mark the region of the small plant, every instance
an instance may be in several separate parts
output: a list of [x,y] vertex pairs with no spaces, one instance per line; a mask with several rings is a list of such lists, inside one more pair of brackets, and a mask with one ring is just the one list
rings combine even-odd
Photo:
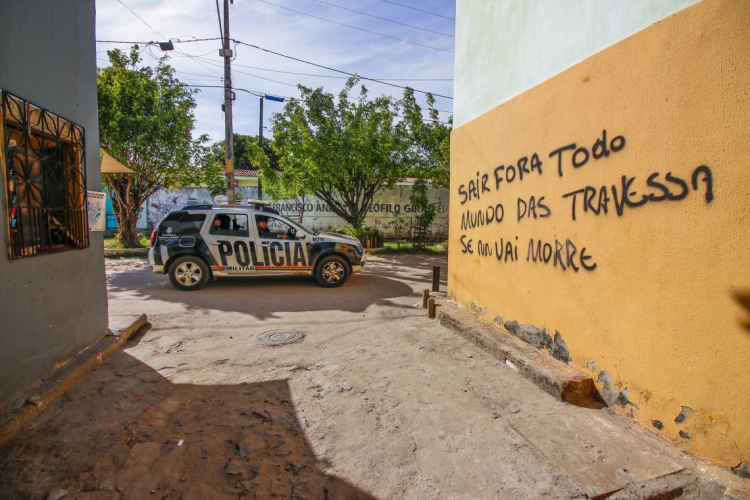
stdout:
[[378,229],[370,226],[361,227],[357,228],[348,226],[330,226],[330,232],[345,234],[357,238],[365,248],[376,246],[377,242],[382,241],[382,235]]
[[396,207],[394,211],[394,218],[391,224],[398,248],[399,250],[403,240],[406,238],[405,231],[408,226],[408,220],[402,216],[401,217],[400,207]]

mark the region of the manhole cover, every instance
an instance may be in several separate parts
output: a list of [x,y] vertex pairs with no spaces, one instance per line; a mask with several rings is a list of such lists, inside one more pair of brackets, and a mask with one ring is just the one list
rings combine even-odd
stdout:
[[265,332],[259,335],[256,339],[258,343],[268,346],[276,346],[289,344],[297,342],[303,339],[305,335],[303,332],[295,330],[270,330],[272,331]]

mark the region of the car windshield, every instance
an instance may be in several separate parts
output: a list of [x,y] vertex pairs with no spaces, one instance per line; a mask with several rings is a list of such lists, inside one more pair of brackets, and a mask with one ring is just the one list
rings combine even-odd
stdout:
[[305,231],[306,233],[314,235],[318,235],[320,231],[316,231],[308,228],[299,222],[293,220],[286,216],[282,215],[283,218],[294,226],[295,226]]

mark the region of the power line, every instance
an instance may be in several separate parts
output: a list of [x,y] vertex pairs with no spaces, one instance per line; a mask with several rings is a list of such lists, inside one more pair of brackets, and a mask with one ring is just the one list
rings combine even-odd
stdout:
[[456,38],[452,35],[424,28],[400,22],[377,16],[356,10],[337,5],[327,2],[323,0],[315,0],[315,1],[341,9],[367,16],[373,18],[416,29],[452,38]]
[[[399,88],[406,89],[407,87],[391,83],[385,80],[398,81],[395,79],[379,79],[366,77],[351,73],[308,61],[283,54],[235,39],[231,39],[235,44],[247,46],[253,48],[285,58],[324,69],[346,75],[356,77],[363,80],[376,82],[382,84]],[[174,40],[173,43],[186,43],[200,41],[217,40],[220,38],[209,38],[205,39],[185,40]],[[434,96],[454,100],[452,97],[412,88],[413,91],[424,94],[430,93]],[[97,40],[97,42],[106,43],[133,44],[138,42]],[[159,42],[139,42],[146,44],[157,45]],[[195,57],[184,52],[180,51],[189,57],[195,59]],[[409,81],[418,81],[415,79],[402,79]],[[197,60],[195,61],[205,67],[206,66],[202,64]]]
[[[359,78],[363,80],[371,81],[399,88],[406,89],[407,87],[372,78],[366,77],[340,70],[315,63],[283,54],[251,44],[235,40],[237,44],[243,45],[286,58],[332,71]],[[426,91],[415,89],[411,89],[415,92],[426,94],[430,93],[434,96],[453,100],[453,97],[433,93]]]
[[455,18],[453,18],[445,16],[424,10],[409,6],[398,3],[388,0],[380,0],[382,1],[391,4],[421,12],[435,16],[450,20],[455,21]]
[[286,7],[281,6],[264,0],[256,0],[259,2],[274,6],[286,10],[310,17],[327,22],[347,27],[369,33],[395,40],[443,52],[454,53],[451,51],[430,46],[398,38],[387,35],[362,28],[357,27],[331,20],[309,14]]
[[220,11],[219,4],[218,0],[216,0],[216,4],[218,20],[220,31],[220,38],[222,41],[222,46],[224,45],[223,40],[223,31],[221,21],[221,16]]
[[[158,45],[159,42],[155,41],[144,41],[140,42],[136,41],[129,41],[107,40],[96,40],[97,43],[103,43],[126,44],[141,44]],[[180,40],[179,38],[175,38],[168,40],[174,43],[187,43],[209,41],[223,40],[219,37],[210,37],[208,38],[195,38],[188,40]]]
[[[250,69],[305,76],[326,78],[345,79],[349,77],[343,77],[330,75],[312,74],[265,68],[249,66],[236,63],[233,65]],[[453,78],[377,78],[377,80],[390,81],[453,81]],[[99,40],[95,41],[98,43],[135,44],[141,44],[156,45],[159,43],[154,41],[147,42],[114,41],[108,40]],[[216,40],[221,40],[218,38],[210,38],[208,39],[184,40],[172,40],[173,43],[188,43],[197,41]],[[99,51],[96,53],[105,52],[107,51]],[[192,56],[195,57],[203,57],[201,56]]]
[[[231,71],[238,73],[249,76],[261,79],[288,86],[295,87],[296,89],[296,84],[292,84],[271,79],[252,74],[234,69]],[[219,65],[214,62],[198,56],[194,56],[196,62],[201,61],[205,62],[206,64],[210,64],[218,67]]]
[[[296,75],[326,78],[342,79],[346,79],[349,77],[343,76],[326,75],[316,74],[311,74],[264,68],[242,65],[236,63],[233,65],[246,68],[272,72]],[[392,81],[453,81],[453,79],[435,79],[405,78],[399,79],[383,78],[379,78],[379,80]]]
[[129,7],[120,0],[116,0],[133,14],[136,17],[141,21],[148,27],[164,39],[166,39],[166,37],[157,31],[152,27]]
[[[194,88],[225,88],[220,85],[192,85],[181,83],[184,86]],[[265,95],[265,93],[234,87],[231,89],[245,92],[259,97]],[[433,122],[444,124],[448,124],[450,123],[437,120],[428,119],[422,118],[422,121]],[[285,99],[293,101],[300,101],[300,99],[292,97],[284,96],[279,96]],[[407,117],[400,115],[394,115],[394,117],[403,118]]]

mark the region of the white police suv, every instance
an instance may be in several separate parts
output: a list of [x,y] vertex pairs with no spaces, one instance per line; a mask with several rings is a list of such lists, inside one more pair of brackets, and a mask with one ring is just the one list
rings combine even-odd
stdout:
[[334,287],[342,285],[350,275],[362,271],[367,257],[358,239],[346,235],[313,231],[299,223],[281,215],[265,202],[249,200],[247,205],[189,205],[180,210],[172,211],[160,222],[151,235],[151,248],[148,255],[148,262],[156,274],[168,274],[173,287],[185,291],[196,290],[202,287],[213,277],[272,275],[313,275],[321,286]]

